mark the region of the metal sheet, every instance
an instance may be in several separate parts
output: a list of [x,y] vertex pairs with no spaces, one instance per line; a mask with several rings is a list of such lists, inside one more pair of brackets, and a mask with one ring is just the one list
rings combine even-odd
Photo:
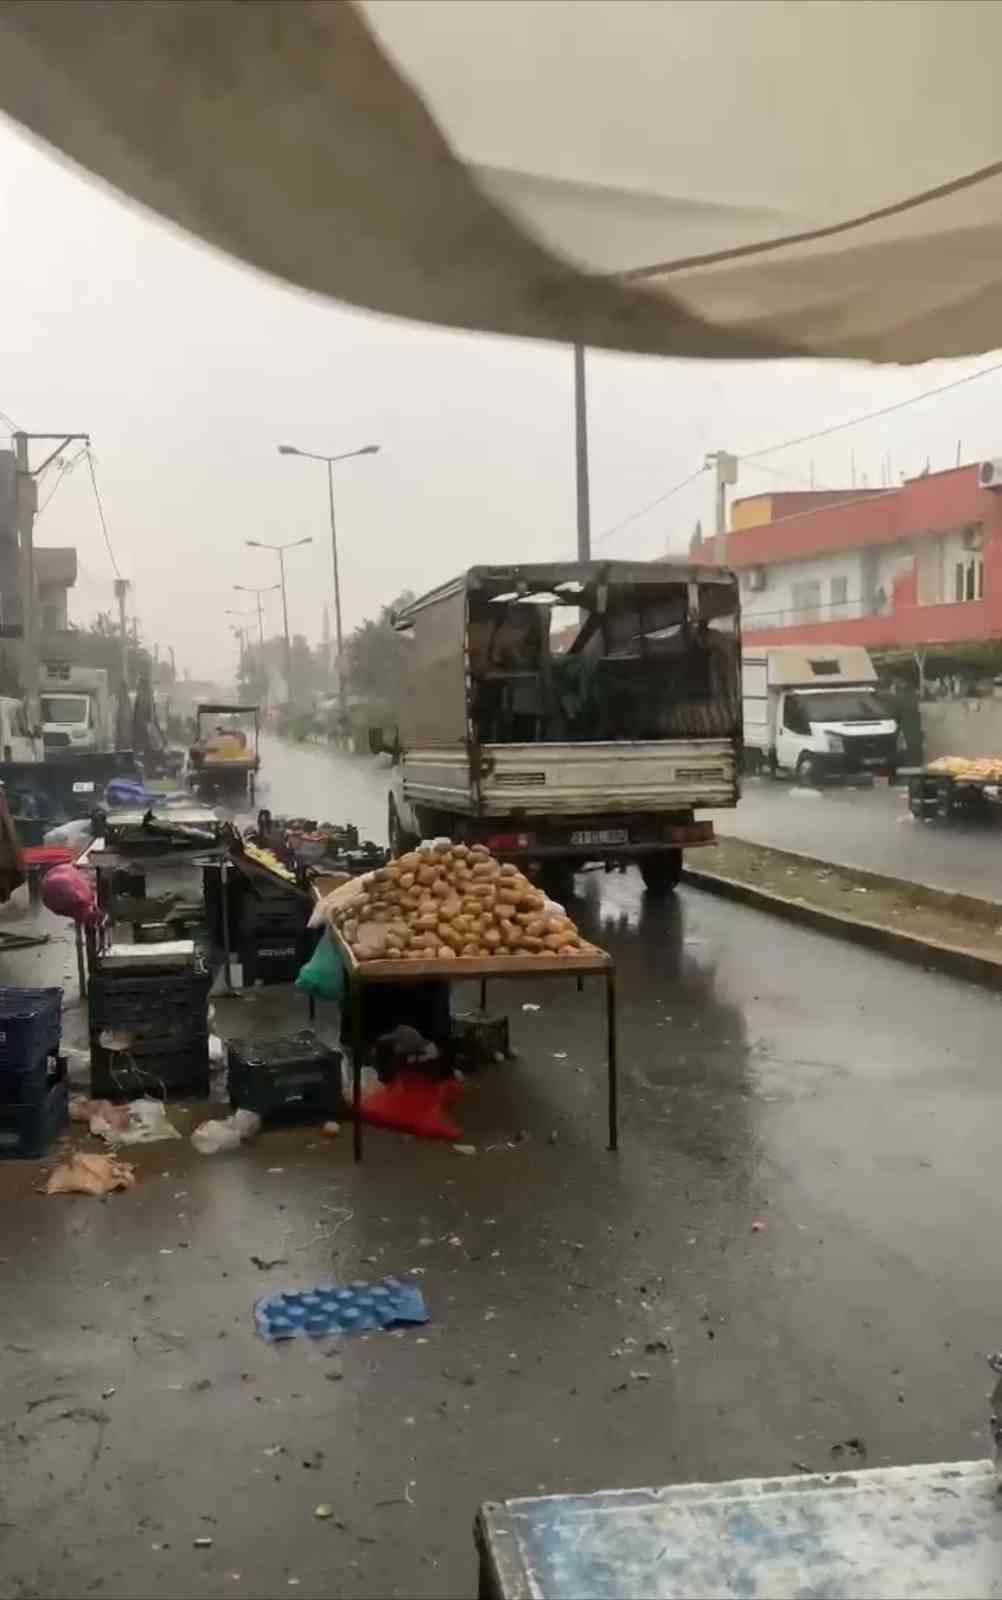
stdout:
[[735,746],[729,739],[634,742],[485,745],[482,749],[481,809],[486,814],[508,815],[521,810],[533,815],[584,815],[601,813],[656,812],[735,803]]
[[405,676],[400,717],[400,734],[405,749],[464,745],[467,733],[465,650],[466,595],[464,587],[446,590],[435,602],[420,606],[413,614],[413,626],[409,633],[412,655]]
[[1002,1597],[1002,1511],[991,1461],[978,1461],[869,1470],[851,1474],[817,1475],[507,1501],[481,1510],[478,1534],[494,1592],[503,1600],[522,1595],[545,1600],[677,1600],[746,1600],[760,1596],[775,1600],[882,1600],[906,1595],[916,1600]]

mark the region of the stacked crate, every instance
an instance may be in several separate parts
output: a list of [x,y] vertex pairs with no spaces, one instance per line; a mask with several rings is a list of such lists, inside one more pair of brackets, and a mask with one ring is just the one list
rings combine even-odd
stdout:
[[103,1098],[128,1099],[149,1094],[159,1098],[172,1093],[207,1095],[209,1089],[208,998],[211,976],[203,966],[192,966],[158,972],[104,972],[92,977],[89,993],[92,1095]]
[[62,990],[58,988],[22,988],[0,987],[0,1159],[35,1158],[45,1155],[58,1131],[68,1122],[68,1088],[65,1059],[59,1055],[62,1013]]

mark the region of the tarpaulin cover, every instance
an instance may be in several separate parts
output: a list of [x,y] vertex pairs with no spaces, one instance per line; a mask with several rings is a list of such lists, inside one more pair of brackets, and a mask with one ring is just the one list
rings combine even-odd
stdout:
[[625,349],[705,356],[806,354],[911,362],[997,347],[1002,326],[1002,7],[993,0],[377,0],[357,5],[334,0],[134,0],[0,0],[0,107],[83,166],[216,246],[297,285],[374,309],[454,325]]

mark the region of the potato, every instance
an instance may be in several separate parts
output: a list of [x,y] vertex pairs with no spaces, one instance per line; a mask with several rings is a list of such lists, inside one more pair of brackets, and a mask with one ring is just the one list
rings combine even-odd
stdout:
[[542,938],[531,936],[528,932],[524,932],[521,936],[521,942],[526,951],[533,954],[541,952],[544,948]]
[[416,872],[416,879],[418,884],[428,887],[439,877],[439,869],[427,862],[423,862],[418,868]]
[[514,921],[515,913],[514,907],[510,904],[499,899],[495,904],[493,909],[495,920]]
[[586,953],[572,943],[565,943],[556,953],[560,956],[576,956]]
[[480,942],[487,948],[491,950],[496,949],[502,942],[502,937],[500,931],[496,928],[485,928],[480,935]]
[[419,961],[427,958],[427,952],[419,948],[411,947],[404,954],[404,959],[414,961]]
[[396,865],[400,871],[411,872],[415,871],[420,863],[420,857],[416,851],[412,851],[404,854],[397,858]]
[[475,860],[488,860],[492,859],[489,851],[483,844],[477,844],[469,848],[469,857]]
[[447,945],[443,945],[438,948],[437,955],[438,959],[456,959],[458,953]]
[[453,891],[451,886],[444,877],[440,877],[433,882],[430,887],[431,895],[439,899],[443,899],[451,897]]
[[416,881],[416,877],[414,871],[409,870],[400,874],[397,881],[401,889],[405,891],[412,889]]
[[445,944],[457,952],[466,941],[464,935],[450,925],[440,924],[436,930],[438,938],[441,944]]
[[386,959],[393,959],[395,960],[402,959],[402,950],[396,946],[387,946],[385,953]]
[[546,935],[543,940],[543,944],[546,949],[552,951],[557,952],[570,942],[571,936],[565,932],[559,933],[551,933]]
[[509,863],[505,863],[500,866],[500,876],[508,878],[512,878],[519,875],[519,869],[513,864]]
[[563,933],[569,931],[575,931],[570,919],[564,916],[551,916],[546,919],[546,930],[548,934],[552,934]]
[[500,867],[495,861],[478,861],[472,868],[472,875],[475,880],[493,879],[500,877]]
[[499,902],[503,902],[510,905],[514,908],[518,906],[522,897],[519,891],[515,888],[508,888],[503,880],[499,880],[496,890],[497,898]]
[[414,925],[419,931],[424,932],[431,931],[437,928],[438,922],[438,918],[435,911],[419,914],[414,920]]

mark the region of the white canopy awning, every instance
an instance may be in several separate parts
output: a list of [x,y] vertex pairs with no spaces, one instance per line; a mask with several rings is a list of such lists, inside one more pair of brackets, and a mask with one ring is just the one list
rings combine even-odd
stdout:
[[459,326],[616,348],[698,356],[827,355],[902,362],[975,353],[1002,345],[1002,5],[995,0],[363,0],[128,0],[0,0],[0,107],[86,168],[204,239],[285,280],[375,310]]

